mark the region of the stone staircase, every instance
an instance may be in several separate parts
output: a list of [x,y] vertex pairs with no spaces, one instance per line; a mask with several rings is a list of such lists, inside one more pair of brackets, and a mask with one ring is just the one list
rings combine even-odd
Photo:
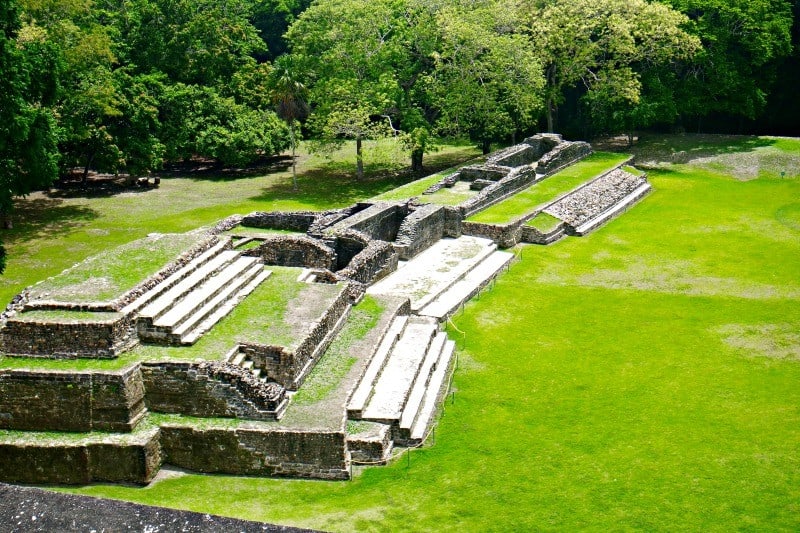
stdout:
[[435,244],[406,263],[394,273],[367,289],[367,294],[377,294],[400,295],[410,298],[412,313],[433,317],[440,321],[446,320],[461,304],[473,296],[496,276],[514,258],[512,253],[497,251],[497,245],[489,239],[470,236],[463,236],[457,239],[442,239]]
[[357,387],[351,396],[347,406],[349,419],[377,422],[391,426],[393,443],[409,446],[419,444],[424,438],[432,424],[438,402],[445,391],[453,357],[455,344],[443,332],[438,331],[438,322],[431,317],[398,316],[391,325],[375,352]]
[[139,308],[137,320],[137,330],[139,339],[150,342],[174,345],[192,345],[217,322],[225,316],[245,297],[270,275],[259,258],[242,256],[240,252],[226,249],[227,241],[213,247],[128,306],[131,309]]

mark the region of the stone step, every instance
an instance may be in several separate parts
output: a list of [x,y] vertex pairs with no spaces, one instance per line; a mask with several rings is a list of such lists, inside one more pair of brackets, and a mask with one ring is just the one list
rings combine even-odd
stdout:
[[193,316],[196,310],[204,306],[209,300],[213,300],[221,292],[228,288],[231,283],[241,279],[241,275],[253,267],[260,259],[253,257],[240,257],[214,276],[199,285],[182,299],[178,301],[165,313],[154,320],[153,325],[158,327],[175,329],[184,323],[189,317]]
[[258,264],[252,268],[258,272],[254,278],[231,297],[225,300],[204,320],[196,327],[181,337],[181,344],[192,344],[198,340],[200,336],[209,330],[218,322],[228,314],[248,295],[252,292],[264,281],[271,275],[271,271],[263,270],[263,265]]
[[185,278],[214,258],[226,248],[229,242],[229,239],[222,239],[181,268],[141,295],[122,309],[121,312],[125,315],[138,311]]
[[417,445],[422,442],[432,424],[437,408],[446,394],[455,350],[455,342],[447,339],[436,367],[430,379],[423,402],[413,426],[411,427],[407,445]]
[[463,277],[486,257],[496,250],[496,244],[489,239],[470,236],[463,236],[457,239],[443,239],[410,260],[403,267],[367,289],[367,294],[388,294],[409,297],[413,312],[421,309],[437,296]]
[[438,329],[438,324],[435,320],[425,317],[411,317],[403,334],[396,344],[389,357],[375,384],[373,394],[363,412],[363,419],[389,423],[394,423],[398,421],[431,343]]
[[457,310],[459,306],[474,296],[506,267],[514,257],[513,253],[499,251],[495,251],[462,278],[440,294],[427,305],[419,310],[419,315],[430,316],[442,321],[448,317]]
[[579,236],[583,236],[625,211],[633,204],[646,195],[651,189],[651,185],[646,182],[621,199],[610,208],[604,211],[597,216],[585,222],[574,229],[574,233]]
[[192,291],[200,284],[236,259],[240,253],[231,250],[227,250],[219,253],[180,281],[164,292],[139,313],[139,317],[149,318],[155,321],[170,309],[174,304]]
[[441,332],[436,335],[427,352],[424,360],[402,413],[399,423],[400,435],[408,434],[419,413],[431,377],[441,356],[445,344],[448,339],[446,333]]
[[237,350],[234,354],[228,361],[235,365],[240,365],[244,362],[245,358],[245,353]]
[[361,418],[363,410],[372,394],[376,379],[383,368],[387,359],[403,332],[408,322],[408,316],[396,316],[371,358],[369,364],[361,378],[359,384],[350,399],[347,406],[349,417],[353,419]]

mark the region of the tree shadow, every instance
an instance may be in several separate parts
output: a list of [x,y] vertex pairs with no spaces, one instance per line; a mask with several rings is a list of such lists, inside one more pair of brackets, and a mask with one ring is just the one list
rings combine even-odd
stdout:
[[63,199],[36,197],[16,200],[13,216],[14,229],[0,231],[0,237],[5,244],[12,245],[33,239],[57,237],[90,221],[100,217],[96,211],[86,206],[69,205]]
[[263,157],[252,163],[242,167],[231,167],[223,165],[215,160],[200,158],[194,158],[190,160],[166,165],[164,169],[157,175],[163,178],[168,179],[172,177],[189,178],[212,181],[227,181],[242,178],[258,177],[265,175],[286,172],[291,168],[293,158],[289,155],[276,155],[278,156]]
[[303,171],[297,175],[298,188],[294,190],[291,177],[276,182],[264,188],[262,193],[248,199],[263,202],[270,202],[290,200],[324,209],[348,204],[375,196],[420,178],[455,166],[473,158],[472,153],[466,156],[462,153],[435,153],[426,156],[424,168],[420,173],[411,172],[410,166],[399,167],[385,163],[365,165],[363,179],[356,179],[354,163],[335,161],[323,163],[319,167]]
[[635,157],[634,162],[638,164],[654,164],[663,163],[686,164],[699,159],[734,153],[750,152],[757,149],[774,145],[777,140],[754,136],[707,134],[675,134],[671,135],[655,134],[643,134],[634,146],[623,148],[619,151],[632,153]]

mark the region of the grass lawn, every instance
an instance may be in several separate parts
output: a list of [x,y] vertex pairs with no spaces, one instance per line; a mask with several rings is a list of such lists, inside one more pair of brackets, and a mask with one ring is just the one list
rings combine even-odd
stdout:
[[[174,476],[144,488],[98,484],[69,491],[332,531],[700,530],[705,531],[758,530],[793,531],[800,529],[800,215],[800,171],[790,170],[783,179],[775,169],[800,164],[800,141],[744,138],[717,140],[694,139],[704,152],[702,159],[660,160],[647,171],[655,190],[642,203],[587,237],[565,239],[551,246],[522,246],[519,261],[454,321],[465,336],[454,383],[456,392],[436,430],[434,443],[389,466],[364,469],[351,483],[193,475]],[[694,146],[689,140],[656,138],[634,149],[637,155],[664,149],[668,154],[672,143]]]
[[531,212],[542,205],[577,187],[583,183],[607,171],[630,157],[629,155],[606,152],[596,152],[575,164],[560,171],[540,182],[534,184],[523,191],[468,218],[471,221],[490,224],[507,224]]

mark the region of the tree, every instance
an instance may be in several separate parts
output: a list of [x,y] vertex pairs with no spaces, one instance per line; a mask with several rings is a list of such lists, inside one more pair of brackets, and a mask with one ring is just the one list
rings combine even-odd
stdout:
[[441,40],[435,56],[435,67],[431,73],[431,85],[440,114],[437,129],[444,134],[466,134],[481,146],[483,152],[488,154],[492,142],[510,137],[532,125],[542,107],[542,89],[544,84],[541,63],[527,37],[520,32],[522,24],[508,2],[485,1],[481,2],[456,2],[440,9],[436,15]]
[[290,136],[290,142],[292,153],[292,166],[293,188],[297,190],[296,161],[296,124],[307,116],[309,109],[306,101],[308,90],[297,78],[297,72],[291,56],[285,54],[276,60],[271,78],[271,94],[278,116],[289,126]]
[[548,132],[554,130],[558,105],[564,101],[565,91],[580,85],[591,99],[593,94],[615,95],[615,100],[622,106],[639,104],[642,86],[639,72],[642,66],[656,65],[690,57],[699,47],[699,39],[688,34],[682,27],[687,23],[687,17],[662,4],[648,2],[644,0],[575,0],[568,2],[549,0],[543,1],[528,1],[529,24],[532,40],[542,53],[545,66],[545,108]]
[[[9,228],[11,224],[10,218],[14,196],[22,196],[49,184],[57,177],[58,157],[55,119],[51,107],[58,92],[59,73],[62,69],[58,50],[37,31],[22,31],[18,4],[14,1],[5,1],[0,6],[0,110],[0,212],[4,227]],[[4,263],[4,251],[1,255]]]
[[401,21],[398,11],[402,6],[402,0],[321,0],[312,4],[291,26],[286,35],[295,61],[309,84],[309,99],[313,112],[309,125],[325,144],[336,144],[345,139],[354,139],[356,143],[356,174],[358,179],[363,178],[363,139],[385,134],[388,130],[382,118],[399,98],[400,91],[393,66],[404,52],[402,42],[394,37],[401,32]]
[[703,42],[702,50],[684,67],[678,95],[683,104],[681,109],[685,114],[696,117],[719,113],[753,119],[762,111],[777,76],[777,69],[783,59],[791,53],[792,4],[787,0],[664,0],[670,5],[687,15],[692,23],[688,28]]

